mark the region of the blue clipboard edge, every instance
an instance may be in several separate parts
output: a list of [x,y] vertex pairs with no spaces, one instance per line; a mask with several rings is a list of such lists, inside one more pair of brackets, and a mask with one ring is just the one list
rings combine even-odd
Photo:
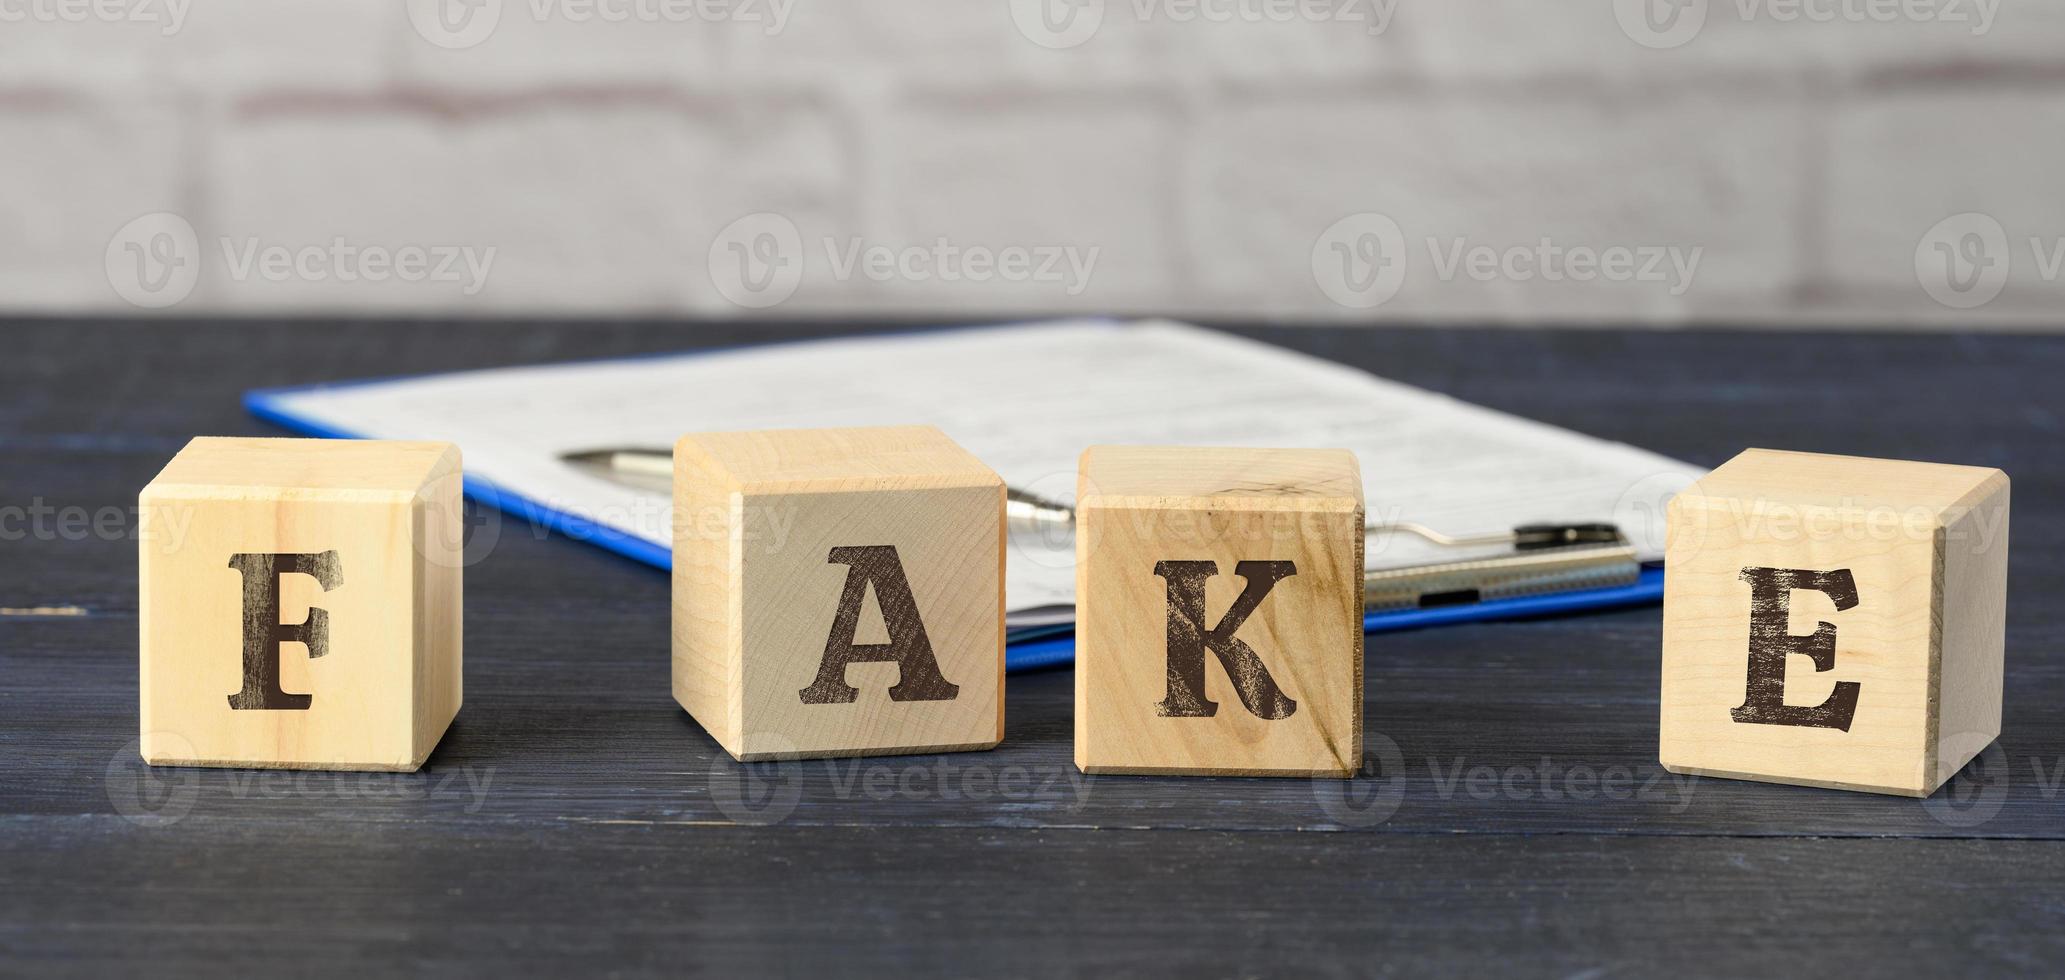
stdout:
[[[1634,584],[1610,588],[1564,592],[1430,608],[1368,613],[1365,618],[1365,633],[1380,633],[1466,622],[1497,621],[1656,603],[1663,595],[1663,569],[1645,566]],[[654,567],[671,570],[671,550],[567,511],[559,511],[475,475],[463,476],[463,494],[470,500],[579,541],[597,546]],[[367,436],[293,415],[279,404],[280,397],[307,392],[395,382],[431,375],[408,375],[250,390],[243,395],[243,408],[256,418],[300,434],[325,438],[359,439]],[[1061,666],[1074,662],[1073,631],[1040,630],[1033,638],[1007,643],[1006,670],[1014,672]],[[601,363],[698,356],[721,352],[819,341],[833,337],[604,358],[572,363]],[[994,329],[1011,323],[966,327],[924,327],[898,333]]]
[[[462,479],[464,496],[481,504],[568,536],[665,570],[671,570],[671,550],[571,513],[556,510],[477,476],[465,475]],[[363,439],[372,437],[294,416],[278,404],[282,397],[316,391],[344,389],[420,379],[458,372],[428,372],[256,389],[246,392],[241,400],[246,411],[255,417],[297,433],[324,438]],[[786,339],[685,350],[610,356],[554,362],[550,367],[578,364],[595,365],[693,357],[835,340],[1005,329],[1038,321],[1006,321],[982,324],[938,324],[859,334]],[[1109,317],[1086,316],[1075,319],[1116,328],[1124,327],[1124,321]]]

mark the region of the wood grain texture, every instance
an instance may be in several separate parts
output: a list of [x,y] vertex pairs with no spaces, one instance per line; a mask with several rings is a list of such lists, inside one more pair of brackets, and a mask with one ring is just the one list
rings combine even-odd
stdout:
[[[1997,736],[2006,566],[2006,477],[1996,469],[1753,449],[1745,451],[1673,499],[1670,503],[1659,743],[1662,762],[1670,771],[1917,796],[1930,794]],[[1757,576],[1790,576],[1769,596],[1776,612],[1765,627],[1752,618]],[[1780,649],[1821,632],[1821,663],[1801,649],[1775,654],[1777,667],[1760,671],[1758,647]]]
[[756,760],[992,749],[1003,736],[1003,483],[995,473],[931,426],[693,434],[676,445],[674,688],[676,699],[738,760]]
[[1086,449],[1079,464],[1077,502],[1077,632],[1075,750],[1078,766],[1086,773],[1159,775],[1352,776],[1361,766],[1363,694],[1363,500],[1358,463],[1348,451],[1108,446]]
[[[1082,776],[1072,761],[1073,673],[1063,670],[1012,676],[1005,742],[989,753],[737,765],[668,694],[669,576],[497,512],[468,508],[467,705],[422,771],[406,775],[143,769],[136,753],[137,546],[128,533],[136,493],[194,433],[279,434],[237,407],[249,387],[844,335],[899,324],[543,322],[12,322],[0,364],[0,519],[0,973],[214,975],[242,967],[317,976],[393,972],[602,973],[1160,973],[1198,962],[1203,972],[1345,976],[1377,973],[1720,974],[2056,973],[2065,956],[2055,912],[2065,901],[2065,608],[2065,456],[2054,451],[2065,409],[2065,336],[1238,327],[1239,332],[1479,403],[1715,466],[1748,445],[1984,464],[2013,472],[2017,494],[2001,737],[1927,801],[1669,774],[1656,763],[1661,617],[1656,608],[1369,636],[1367,772],[1356,781]],[[162,821],[128,817],[148,778],[168,792]],[[753,772],[768,776],[774,810],[737,809]]]
[[[138,496],[141,753],[151,764],[413,771],[421,766],[461,705],[462,608],[460,453],[452,444],[283,439],[196,438],[180,451]],[[281,572],[270,561],[273,555],[301,555],[324,574]],[[299,640],[251,639],[255,632],[301,622],[319,624],[293,633]],[[280,704],[237,704],[238,698],[276,687]],[[277,592],[276,602],[259,605],[250,600],[252,588]],[[254,678],[254,654],[267,678]]]
[[2005,668],[2005,627],[2008,577],[2010,487],[2007,475],[1994,470],[1966,497],[1954,504],[1935,536],[1934,546],[1942,566],[1937,614],[1938,685],[1934,734],[1934,768],[1928,775],[1934,786],[1942,785],[2000,734]]
[[[485,822],[473,829],[339,826],[315,838],[268,820],[193,821],[153,833],[111,821],[16,823],[0,842],[0,863],[40,886],[0,892],[0,920],[67,926],[5,933],[11,965],[82,975],[125,971],[147,957],[158,976],[396,972],[560,976],[593,972],[727,976],[1110,975],[1358,976],[1362,975],[1761,976],[1834,973],[1882,965],[1924,975],[2035,974],[2065,954],[2054,911],[2065,892],[2065,851],[2047,842],[1731,839],[1576,836],[1274,834],[914,827],[759,828],[613,825],[558,828]],[[323,879],[303,903],[268,902],[271,856],[291,853]],[[172,848],[187,856],[178,868],[152,865]],[[108,876],[118,867],[147,868],[134,880]],[[1944,888],[1969,877],[1987,888]]]

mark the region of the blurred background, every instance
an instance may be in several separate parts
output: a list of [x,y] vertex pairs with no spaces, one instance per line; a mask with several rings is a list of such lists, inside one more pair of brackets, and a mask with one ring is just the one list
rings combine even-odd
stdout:
[[211,0],[0,0],[0,311],[65,314],[323,314],[989,318],[1077,311],[1322,321],[2006,327],[2055,326],[2065,248],[2065,197],[2055,191],[2065,138],[2065,4],[1992,0],[996,0]]

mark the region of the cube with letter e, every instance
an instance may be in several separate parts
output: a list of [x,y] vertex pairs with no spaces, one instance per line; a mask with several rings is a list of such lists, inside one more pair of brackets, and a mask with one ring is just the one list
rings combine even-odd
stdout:
[[1927,797],[1995,739],[2000,732],[2008,537],[2009,479],[1998,469],[1752,449],[1723,465],[1674,498],[1668,510],[1660,732],[1660,760],[1670,771]]
[[1357,460],[1346,450],[1258,449],[1100,446],[1085,451],[1079,463],[1077,518],[1076,760],[1089,773],[1352,776],[1360,769],[1363,687],[1363,500]]
[[463,519],[461,453],[449,443],[309,439],[197,438],[184,447],[140,494],[140,592],[141,752],[149,764],[412,771],[422,766],[461,704]]
[[1002,739],[1004,486],[999,476],[935,428],[920,426],[711,433],[684,436],[675,447],[674,524],[673,691],[676,699],[731,754],[740,761],[988,749]]

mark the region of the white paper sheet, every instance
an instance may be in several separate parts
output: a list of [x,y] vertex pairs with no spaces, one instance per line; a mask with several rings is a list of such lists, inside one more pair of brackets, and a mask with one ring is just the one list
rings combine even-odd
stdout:
[[[570,512],[664,546],[670,542],[669,499],[580,471],[561,459],[568,452],[641,446],[666,449],[687,432],[793,427],[934,424],[991,466],[1011,485],[1057,501],[1073,502],[1076,457],[1092,444],[1164,444],[1350,448],[1361,460],[1369,522],[1415,521],[1452,535],[1492,533],[1530,522],[1614,521],[1648,560],[1662,556],[1662,503],[1703,471],[1662,456],[1499,413],[1280,348],[1172,322],[1067,322],[786,344],[713,353],[462,373],[288,393],[276,398],[277,407],[309,422],[367,437],[448,440],[461,445],[467,472],[556,510]],[[1073,551],[1014,536],[1007,562],[1007,608],[1016,611],[1073,603]],[[1384,535],[1368,543],[1370,567],[1395,567],[1464,556],[1405,535]]]

